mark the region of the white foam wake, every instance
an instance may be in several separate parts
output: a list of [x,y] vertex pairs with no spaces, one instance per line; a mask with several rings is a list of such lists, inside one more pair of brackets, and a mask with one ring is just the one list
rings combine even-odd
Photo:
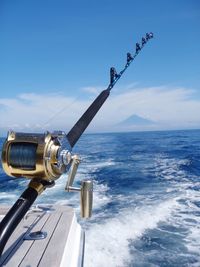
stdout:
[[172,199],[160,204],[153,206],[148,206],[137,208],[128,208],[124,209],[121,213],[105,222],[104,224],[95,224],[90,227],[86,232],[86,243],[85,262],[85,266],[90,267],[101,267],[105,266],[114,267],[124,266],[125,263],[130,261],[132,256],[129,250],[129,241],[135,239],[139,237],[143,234],[145,230],[155,228],[160,221],[164,221],[170,216],[171,212],[177,204],[176,199]]
[[181,165],[186,166],[190,164],[190,161],[185,159],[181,159],[169,158],[165,155],[159,154],[155,161],[156,176],[158,176],[167,180],[175,179],[178,180],[178,179],[180,180],[185,179],[185,172],[182,170],[180,168]]
[[[193,182],[191,174],[188,178],[188,173],[180,168],[181,165],[184,166],[190,165],[190,161],[164,157],[165,156],[159,156],[156,161],[156,175],[163,178],[167,180],[175,180],[179,182],[173,182],[173,187],[168,188],[168,192],[175,190],[180,193],[177,199],[177,206],[173,213],[175,216],[170,217],[169,223],[177,227],[181,227],[187,229],[187,234],[184,238],[185,242],[184,244],[187,248],[190,253],[196,256],[197,263],[191,264],[191,266],[200,266],[200,215],[200,190],[194,190],[195,187],[199,188],[200,182]],[[198,177],[193,176],[194,180],[198,181]]]

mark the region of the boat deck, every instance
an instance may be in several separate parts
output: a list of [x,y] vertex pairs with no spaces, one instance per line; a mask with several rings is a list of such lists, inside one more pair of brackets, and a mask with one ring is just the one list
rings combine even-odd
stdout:
[[[29,211],[25,217],[20,223],[8,241],[4,250],[4,252],[0,260],[0,266],[15,267],[19,266],[22,267],[34,267],[36,266],[41,267],[46,266],[50,267],[65,266],[82,266],[83,243],[84,243],[83,233],[79,225],[76,221],[76,217],[72,208],[67,206],[44,206],[40,207],[36,207]],[[46,238],[38,240],[30,240],[30,234],[34,232],[39,232],[41,231],[47,234]],[[8,210],[8,207],[0,207],[0,221],[1,219],[1,215],[5,215]]]

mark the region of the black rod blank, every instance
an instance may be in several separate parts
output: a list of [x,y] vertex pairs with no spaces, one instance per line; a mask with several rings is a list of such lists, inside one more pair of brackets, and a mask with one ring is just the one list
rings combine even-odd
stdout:
[[[34,189],[29,187],[23,192],[21,196],[12,207],[0,223],[0,259],[2,254],[2,253],[7,241],[19,223],[25,215],[28,210],[38,196],[38,192]],[[0,265],[2,264],[0,261]]]
[[110,91],[111,90],[107,89],[103,91],[99,94],[99,95],[93,102],[81,117],[72,128],[67,135],[67,138],[72,148],[76,143],[80,137],[92,120],[101,107],[108,97],[110,93]]

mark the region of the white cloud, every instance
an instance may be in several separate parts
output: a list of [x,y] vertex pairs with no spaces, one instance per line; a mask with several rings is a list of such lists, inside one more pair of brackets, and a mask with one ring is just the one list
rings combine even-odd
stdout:
[[[142,88],[138,89],[135,87],[120,93],[114,90],[94,120],[89,129],[98,131],[103,130],[118,130],[115,125],[133,114],[149,119],[157,123],[151,129],[162,129],[200,128],[200,118],[199,114],[200,106],[200,101],[193,98],[194,91],[184,88],[174,88],[160,87]],[[11,128],[17,131],[21,130],[32,131],[42,131],[55,129],[60,130],[70,129],[76,121],[82,114],[90,104],[92,100],[82,100],[64,96],[59,94],[23,94],[15,98],[0,98],[0,125],[1,131],[5,131]],[[130,129],[142,130],[147,128],[140,127]],[[87,91],[96,93],[95,88]],[[99,93],[99,88],[96,89]]]
[[101,87],[90,86],[86,87],[80,88],[82,89],[80,90],[86,93],[88,93],[94,95],[98,95],[101,91],[105,89],[106,88]]
[[[127,93],[115,96],[109,105],[113,107],[109,109],[113,111],[111,116],[116,117],[117,113],[121,119],[127,117],[132,114],[136,114],[148,119],[150,119],[166,126],[166,127],[175,126],[180,127],[191,126],[191,122],[195,125],[200,125],[199,111],[200,109],[200,101],[194,100],[190,97],[193,95],[193,91],[182,88],[175,88],[155,87],[153,88],[139,89],[127,92]],[[107,106],[109,110],[108,104]],[[188,124],[190,121],[190,125]]]

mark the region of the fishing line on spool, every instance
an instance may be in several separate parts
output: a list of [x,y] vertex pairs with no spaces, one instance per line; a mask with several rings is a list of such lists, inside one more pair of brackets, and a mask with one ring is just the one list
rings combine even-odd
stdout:
[[29,143],[14,143],[10,145],[9,152],[9,162],[12,167],[20,168],[28,170],[32,170],[35,168],[36,162],[36,156],[37,144]]

